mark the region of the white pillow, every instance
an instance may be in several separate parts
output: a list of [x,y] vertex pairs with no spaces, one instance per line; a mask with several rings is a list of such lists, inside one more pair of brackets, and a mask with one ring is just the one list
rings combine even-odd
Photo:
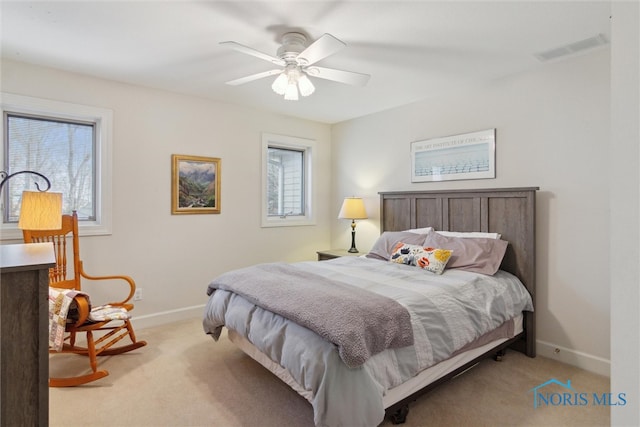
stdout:
[[433,227],[426,227],[424,228],[418,228],[414,229],[404,230],[405,232],[409,232],[417,234],[426,234],[432,231],[433,231]]
[[501,239],[501,233],[477,232],[463,232],[441,231],[436,231],[438,234],[449,237],[472,238],[482,238]]

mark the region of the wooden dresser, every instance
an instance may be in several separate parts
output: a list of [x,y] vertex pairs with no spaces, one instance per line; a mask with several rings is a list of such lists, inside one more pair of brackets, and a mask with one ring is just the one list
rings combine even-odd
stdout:
[[48,287],[49,283],[48,270],[55,265],[55,256],[51,243],[0,245],[0,426],[48,426],[48,401],[49,397],[48,380],[49,375],[48,360]]

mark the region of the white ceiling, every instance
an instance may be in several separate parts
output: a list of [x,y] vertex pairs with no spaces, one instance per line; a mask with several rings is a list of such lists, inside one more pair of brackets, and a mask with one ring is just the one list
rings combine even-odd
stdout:
[[[1,1],[2,57],[109,79],[234,103],[327,123],[334,123],[431,97],[437,97],[545,65],[534,54],[603,34],[610,39],[610,4],[606,1],[587,2],[567,1],[469,1],[251,1],[51,1]],[[222,41],[231,40],[275,56],[282,33],[292,30],[302,30],[315,40],[324,33],[329,33],[346,43],[347,47],[316,65],[370,74],[371,78],[366,87],[354,87],[315,78],[316,93],[296,101],[286,101],[271,90],[272,76],[239,86],[225,85],[226,81],[275,68],[270,63],[219,45]]]

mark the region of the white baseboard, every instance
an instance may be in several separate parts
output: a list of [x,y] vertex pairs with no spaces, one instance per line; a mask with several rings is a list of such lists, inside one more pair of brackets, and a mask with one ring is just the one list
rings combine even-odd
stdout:
[[606,359],[553,344],[548,342],[537,340],[536,345],[537,355],[560,361],[600,375],[610,377],[610,361]]
[[153,327],[160,326],[178,321],[196,318],[202,318],[204,312],[205,304],[161,312],[146,315],[136,316],[135,313],[131,321],[132,321],[135,330],[143,329]]

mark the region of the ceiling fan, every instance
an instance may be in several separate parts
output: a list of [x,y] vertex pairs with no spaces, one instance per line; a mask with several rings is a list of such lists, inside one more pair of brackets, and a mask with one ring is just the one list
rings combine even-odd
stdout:
[[272,85],[272,89],[277,93],[284,96],[284,100],[298,100],[298,92],[303,96],[309,96],[314,92],[315,88],[308,77],[315,77],[351,85],[365,86],[371,75],[360,73],[316,66],[317,62],[335,53],[347,45],[327,32],[307,47],[307,38],[304,34],[297,32],[287,32],[282,37],[282,46],[277,50],[276,57],[232,41],[225,41],[220,44],[267,61],[282,67],[225,82],[230,85],[239,85],[270,76],[278,75]]

